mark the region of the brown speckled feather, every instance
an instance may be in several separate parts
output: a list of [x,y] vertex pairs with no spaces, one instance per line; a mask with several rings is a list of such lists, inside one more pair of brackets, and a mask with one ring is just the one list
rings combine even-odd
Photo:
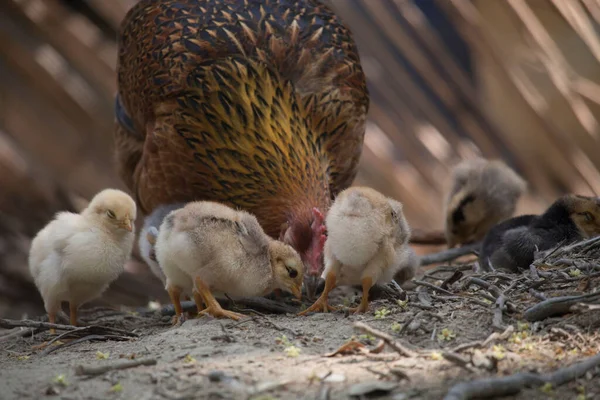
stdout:
[[329,8],[313,0],[143,0],[130,11],[123,22],[119,44],[118,77],[119,95],[116,136],[117,156],[122,177],[134,192],[143,211],[147,213],[160,204],[196,200],[211,200],[242,208],[254,213],[268,234],[278,237],[282,224],[300,222],[310,225],[312,206],[327,210],[332,196],[351,184],[355,176],[363,141],[369,98],[356,47],[350,32]]

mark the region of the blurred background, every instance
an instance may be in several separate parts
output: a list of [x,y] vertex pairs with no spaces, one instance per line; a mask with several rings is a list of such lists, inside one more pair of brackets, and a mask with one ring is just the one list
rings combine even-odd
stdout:
[[[443,226],[442,205],[451,167],[461,159],[479,156],[502,159],[529,181],[529,193],[519,204],[518,213],[541,211],[563,192],[600,193],[599,119],[600,115],[600,0],[333,0],[328,2],[351,28],[357,41],[371,96],[370,116],[357,184],[367,184],[403,202],[411,226],[425,230],[440,230]],[[0,0],[0,316],[16,318],[43,313],[43,305],[27,271],[27,256],[30,240],[58,210],[80,210],[95,193],[106,187],[126,188],[116,175],[112,149],[113,107],[116,90],[115,66],[119,23],[136,0]],[[138,306],[155,299],[166,300],[166,292],[137,257],[137,250],[125,273],[97,303]]]

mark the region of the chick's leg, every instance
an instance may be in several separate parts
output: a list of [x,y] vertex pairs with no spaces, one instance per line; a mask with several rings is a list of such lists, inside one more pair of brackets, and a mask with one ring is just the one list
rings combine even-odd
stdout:
[[199,292],[195,289],[194,288],[193,293],[194,301],[196,305],[197,309],[198,314],[199,313],[204,310],[203,298],[202,297]]
[[183,314],[180,300],[181,290],[179,287],[170,284],[167,288],[170,298],[175,310],[175,316],[173,317],[172,324],[177,325],[182,318]]
[[223,309],[214,297],[210,291],[209,287],[198,277],[195,277],[195,283],[196,289],[202,297],[207,308],[203,310],[199,313],[205,315],[207,314],[217,318],[229,318],[234,320],[238,320],[245,317],[245,315],[226,310]]
[[[49,319],[49,323],[54,324],[56,323],[56,314],[57,314],[56,310],[50,310],[48,313]],[[53,335],[57,333],[56,332],[54,328],[49,329],[49,333]]]
[[300,313],[297,315],[305,315],[310,312],[327,312],[330,310],[334,311],[338,308],[328,305],[328,298],[329,292],[335,288],[336,284],[336,274],[332,269],[327,273],[325,283],[325,287],[321,295],[315,302],[311,307]]
[[363,277],[361,281],[362,285],[362,289],[363,293],[360,305],[354,308],[350,308],[349,311],[356,313],[363,313],[367,312],[369,303],[368,297],[369,291],[373,284],[373,279],[369,276]]
[[69,301],[70,320],[70,324],[73,326],[77,326],[77,321],[78,305],[71,301],[70,303]]

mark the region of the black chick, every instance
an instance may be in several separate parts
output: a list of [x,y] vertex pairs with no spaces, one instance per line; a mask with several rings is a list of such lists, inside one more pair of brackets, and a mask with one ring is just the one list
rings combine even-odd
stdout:
[[512,271],[527,269],[534,260],[534,251],[544,251],[561,244],[571,243],[586,238],[600,235],[600,199],[596,197],[590,197],[570,194],[557,199],[542,215],[524,215],[512,218],[496,225],[487,233],[482,244],[479,262],[483,269],[490,270],[491,268]]

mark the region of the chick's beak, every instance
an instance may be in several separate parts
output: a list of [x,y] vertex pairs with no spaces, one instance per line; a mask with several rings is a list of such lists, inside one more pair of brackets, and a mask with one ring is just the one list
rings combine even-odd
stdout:
[[290,290],[291,290],[292,294],[299,300],[301,300],[302,296],[302,294],[301,287],[295,286],[296,285],[292,286]]
[[130,232],[134,231],[133,230],[133,226],[131,220],[127,219],[121,224],[122,228]]

